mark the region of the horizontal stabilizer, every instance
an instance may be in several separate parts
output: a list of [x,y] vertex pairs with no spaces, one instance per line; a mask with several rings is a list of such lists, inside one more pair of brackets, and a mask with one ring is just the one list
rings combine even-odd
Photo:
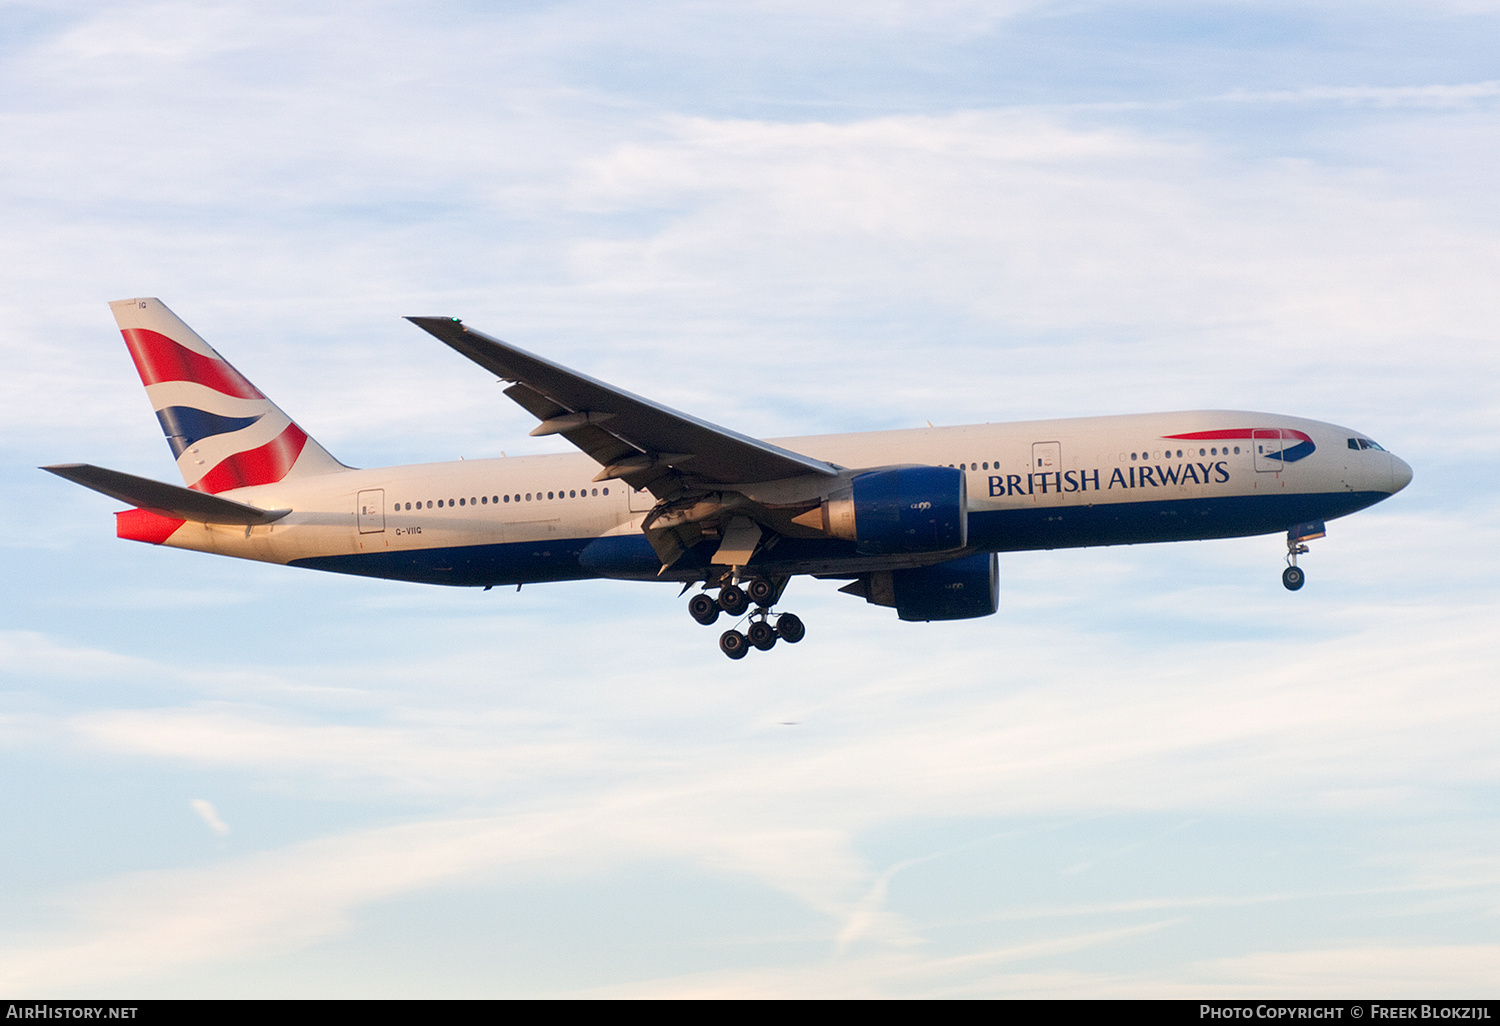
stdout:
[[181,519],[213,524],[266,525],[289,514],[291,509],[265,510],[217,496],[87,464],[63,464],[39,468],[88,488],[143,509]]

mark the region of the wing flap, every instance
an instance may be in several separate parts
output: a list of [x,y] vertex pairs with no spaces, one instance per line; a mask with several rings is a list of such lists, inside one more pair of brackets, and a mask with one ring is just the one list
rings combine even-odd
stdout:
[[62,464],[40,468],[65,479],[139,508],[179,519],[205,523],[255,526],[271,523],[289,514],[291,509],[265,510],[218,496],[87,464]]

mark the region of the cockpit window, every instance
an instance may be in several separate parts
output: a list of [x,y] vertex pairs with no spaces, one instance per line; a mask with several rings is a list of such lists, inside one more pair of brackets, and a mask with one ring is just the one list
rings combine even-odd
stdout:
[[1371,449],[1378,451],[1385,451],[1379,444],[1369,439],[1363,438],[1351,438],[1347,440],[1349,449],[1358,449],[1362,450]]

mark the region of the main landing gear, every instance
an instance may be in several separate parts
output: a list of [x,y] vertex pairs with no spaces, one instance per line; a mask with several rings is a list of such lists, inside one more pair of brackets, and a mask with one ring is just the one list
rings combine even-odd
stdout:
[[1305,573],[1297,564],[1297,556],[1309,553],[1308,541],[1324,537],[1326,533],[1325,525],[1320,520],[1297,525],[1287,531],[1287,566],[1282,575],[1282,583],[1288,591],[1299,591],[1305,583]]
[[762,651],[770,651],[780,640],[792,644],[802,641],[807,629],[800,618],[791,613],[778,614],[772,622],[772,608],[784,585],[757,578],[751,580],[743,587],[731,582],[721,588],[716,598],[705,591],[695,595],[688,604],[689,613],[698,623],[708,626],[716,622],[722,612],[734,617],[744,616],[752,604],[756,607],[749,614],[750,621],[744,633],[732,628],[720,636],[720,650],[731,659],[742,659],[752,647]]

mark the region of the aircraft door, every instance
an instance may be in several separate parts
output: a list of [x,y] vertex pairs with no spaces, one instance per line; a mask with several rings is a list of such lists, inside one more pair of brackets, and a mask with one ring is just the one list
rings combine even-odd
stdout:
[[1279,429],[1257,429],[1252,432],[1252,440],[1254,464],[1256,472],[1278,472],[1286,468],[1280,457],[1282,449],[1281,433]]
[[1034,443],[1032,447],[1033,453],[1031,470],[1035,473],[1055,473],[1061,470],[1060,442],[1053,441]]
[[383,489],[361,490],[357,496],[357,518],[359,534],[363,534],[384,532],[385,522],[383,501],[384,497]]
[[628,509],[632,512],[648,512],[655,506],[656,498],[651,492],[645,489],[635,489],[622,480],[622,485],[628,489],[629,503]]

